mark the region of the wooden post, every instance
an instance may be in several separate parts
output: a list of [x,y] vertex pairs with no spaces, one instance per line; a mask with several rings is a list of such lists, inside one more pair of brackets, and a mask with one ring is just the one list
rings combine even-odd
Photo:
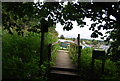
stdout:
[[81,52],[82,46],[78,46],[78,68],[80,68],[80,62]]
[[102,61],[102,69],[101,73],[104,74],[104,70],[105,60],[104,58]]
[[47,72],[48,75],[50,72],[50,67],[51,55],[52,44],[49,44],[48,47],[48,64],[47,69],[48,67]]
[[78,49],[77,53],[78,51],[78,66],[79,68],[79,64],[80,52],[80,34],[78,34],[77,41]]
[[80,62],[81,50],[82,47],[80,45],[80,34],[78,34],[77,41],[78,39],[77,43],[78,41],[78,69],[80,69]]
[[48,62],[52,61],[51,60],[51,50],[52,44],[49,44],[48,47]]
[[40,55],[40,61],[39,65],[40,64],[39,66],[40,68],[43,63],[44,60],[43,53],[44,48],[43,50],[44,47],[44,32],[41,32],[41,42]]
[[93,55],[92,54],[92,59],[91,70],[91,81],[93,81],[94,75],[94,60],[95,60]]
[[77,38],[78,46],[80,45],[80,35],[79,33]]
[[40,50],[40,61],[39,66],[40,72],[39,72],[41,76],[41,66],[44,62],[44,57],[43,53],[44,49],[44,36],[45,32],[48,32],[48,22],[44,19],[46,18],[42,18],[40,22],[41,22],[41,43],[40,47],[41,45]]

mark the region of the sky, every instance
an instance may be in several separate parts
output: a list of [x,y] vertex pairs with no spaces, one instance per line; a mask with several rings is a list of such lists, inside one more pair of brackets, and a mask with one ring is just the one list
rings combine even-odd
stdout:
[[[56,30],[58,33],[59,34],[58,37],[60,37],[60,35],[64,35],[64,37],[69,38],[77,38],[78,34],[80,34],[80,38],[91,39],[101,40],[99,36],[99,38],[91,38],[91,35],[93,31],[91,30],[89,30],[91,24],[94,22],[90,21],[90,18],[86,18],[83,20],[87,22],[85,23],[88,24],[83,27],[84,28],[79,28],[81,27],[77,26],[77,22],[73,22],[73,29],[69,31],[67,31],[63,30],[63,26],[59,23],[56,24]],[[103,34],[104,36],[106,31],[106,30],[100,30]],[[87,25],[89,25],[88,27]]]

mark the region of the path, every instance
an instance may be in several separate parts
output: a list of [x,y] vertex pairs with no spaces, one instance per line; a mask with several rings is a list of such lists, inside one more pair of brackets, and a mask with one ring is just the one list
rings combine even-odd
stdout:
[[56,58],[55,66],[54,67],[64,68],[68,68],[75,69],[76,67],[74,63],[73,65],[71,58],[70,60],[70,55],[69,57],[68,51],[64,50],[59,50],[57,55]]
[[78,71],[76,69],[76,65],[72,63],[72,59],[71,61],[69,54],[68,55],[68,51],[64,50],[59,50],[57,56],[56,55],[55,67],[54,65],[51,69],[50,75],[48,81],[80,81],[80,78],[78,74],[77,73]]

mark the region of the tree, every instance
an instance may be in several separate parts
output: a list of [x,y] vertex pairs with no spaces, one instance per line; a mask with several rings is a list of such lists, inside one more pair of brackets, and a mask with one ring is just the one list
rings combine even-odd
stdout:
[[[49,27],[55,23],[59,22],[65,27],[62,29],[67,30],[71,30],[73,27],[72,21],[76,21],[80,27],[84,27],[85,24],[86,26],[86,22],[82,20],[84,20],[84,18],[91,18],[91,21],[94,21],[94,23],[92,23],[89,29],[93,31],[92,35],[90,36],[95,38],[99,36],[99,35],[103,36],[103,35],[99,30],[103,29],[108,31],[109,34],[105,40],[109,43],[110,39],[114,40],[113,41],[109,50],[109,52],[112,52],[113,56],[113,61],[115,61],[119,60],[120,56],[120,54],[117,54],[117,51],[118,53],[120,49],[118,49],[120,46],[120,8],[120,2],[112,2],[114,3],[106,2],[100,2],[102,3],[92,2],[89,3],[85,2],[77,2],[79,3],[68,2],[65,6],[63,3],[57,2],[52,3],[50,2],[45,2],[42,4],[38,2],[39,3],[19,3],[15,4],[11,3],[3,3],[3,25],[6,30],[7,28],[10,34],[12,32],[11,29],[12,28],[17,28],[16,31],[18,32],[22,31],[21,29],[25,27],[23,26],[19,26],[22,24],[17,25],[12,23],[24,22],[24,19],[29,19],[25,21],[27,23],[28,20],[32,21],[36,20],[36,24],[35,22],[34,25],[30,26],[28,30],[35,31],[33,32],[38,32],[38,29],[40,29],[41,23],[41,18],[43,18],[47,20],[49,25]],[[114,18],[113,20],[111,17],[112,15]],[[109,31],[110,29],[113,31]],[[10,5],[13,4],[12,6]],[[25,13],[28,12],[30,13]],[[11,14],[12,12],[12,16]],[[104,21],[104,25],[103,23]]]
[[94,39],[93,38],[92,43],[95,45],[99,44],[98,43],[98,41]]
[[61,34],[60,39],[65,39],[64,35],[62,35]]

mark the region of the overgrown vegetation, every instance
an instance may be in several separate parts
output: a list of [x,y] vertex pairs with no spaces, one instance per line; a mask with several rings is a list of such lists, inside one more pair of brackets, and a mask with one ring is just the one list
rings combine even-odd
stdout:
[[27,78],[25,79],[33,78],[37,77],[34,75],[38,74],[38,73],[39,65],[38,67],[39,59],[40,43],[40,37],[37,33],[35,36],[35,33],[30,33],[24,37],[20,36],[16,34],[12,35],[8,34],[5,30],[3,33],[3,48],[2,50],[3,54],[2,53],[3,59],[3,79],[22,79]]
[[[45,24],[48,23],[48,27],[53,26],[54,23],[58,23],[59,21],[63,26],[64,24],[64,30],[71,30],[73,27],[72,21],[76,21],[78,25],[78,26],[83,27],[87,23],[83,20],[86,18],[90,18],[93,22],[90,27],[88,28],[94,32],[91,35],[91,37],[97,37],[100,35],[107,38],[105,40],[109,43],[111,38],[113,40],[111,43],[110,49],[108,50],[111,55],[112,64],[110,65],[115,64],[112,62],[116,62],[118,64],[120,64],[120,63],[118,63],[120,60],[120,53],[119,55],[120,49],[120,6],[120,2],[110,3],[98,3],[94,2],[86,3],[77,2],[77,3],[72,2],[68,2],[65,6],[64,3],[60,3],[56,2],[51,4],[50,2],[38,3],[40,2],[35,3],[21,2],[8,3],[6,2],[2,3],[2,21],[3,29],[7,30],[10,35],[6,34],[3,35],[3,71],[6,71],[5,73],[7,73],[10,71],[10,76],[5,76],[8,74],[4,74],[4,77],[7,77],[12,78],[13,74],[16,75],[15,79],[16,78],[22,78],[20,77],[27,78],[31,78],[35,76],[31,76],[36,71],[32,72],[32,71],[28,69],[31,72],[26,72],[22,74],[22,72],[21,68],[26,69],[33,64],[37,62],[32,57],[38,58],[39,56],[37,57],[33,55],[33,53],[38,54],[40,47],[37,48],[37,45],[41,45],[38,43],[38,39],[34,39],[34,37],[35,33],[40,33],[41,29],[41,24]],[[45,53],[45,58],[47,55],[46,56],[47,44],[54,41],[53,40],[54,35],[50,34],[46,34],[46,39],[48,39],[49,40],[45,40],[45,47],[46,47],[44,51]],[[102,30],[101,29],[106,30],[109,35],[103,36],[103,34],[98,30]],[[25,35],[26,31],[29,31],[36,32],[31,34],[29,36]],[[35,66],[33,67],[29,67],[34,69],[39,67]],[[15,30],[17,34],[14,34],[13,28]],[[19,72],[18,72],[12,68],[20,70]],[[42,19],[47,20],[46,22],[43,22]],[[93,41],[94,44],[96,44],[96,41]],[[91,58],[87,56],[86,56],[86,58]],[[30,62],[29,64],[28,60],[29,58]],[[9,68],[7,67],[10,67],[9,71],[7,71]],[[30,44],[28,46],[27,42],[28,43]],[[74,54],[74,58],[75,60],[75,56]],[[82,54],[81,59],[83,55]],[[20,76],[16,76],[18,75],[20,75]],[[111,30],[113,31],[108,31]],[[72,50],[75,51],[77,50]]]
[[[102,67],[101,69],[102,63],[102,61],[100,60],[95,59],[94,68],[94,77],[92,77],[96,80],[100,81],[103,80],[101,81],[105,80],[109,80],[118,81],[120,80],[119,77],[119,75],[120,77],[119,72],[120,74],[119,69],[115,62],[112,62],[108,57],[105,62],[104,74],[101,73]],[[92,79],[91,76],[93,73],[91,71],[92,57],[92,50],[94,49],[90,48],[84,48],[83,50],[82,48],[81,56],[79,62],[80,60],[80,69],[79,67],[80,71],[80,75],[83,80],[87,81],[91,79]],[[70,49],[70,56],[71,56],[73,61],[76,63],[77,63],[78,59],[77,60],[77,56],[76,54],[77,50],[73,50],[71,49],[76,49],[76,48],[74,44],[70,44],[72,45]]]
[[[3,79],[40,79],[41,81],[45,81],[47,79],[46,74],[46,72],[48,68],[46,68],[49,62],[47,61],[48,57],[47,58],[48,52],[48,44],[57,41],[57,36],[55,35],[57,35],[54,31],[54,29],[52,33],[52,31],[45,34],[45,40],[44,49],[44,53],[45,59],[44,57],[45,62],[44,63],[41,67],[41,70],[40,70],[42,74],[42,76],[39,76],[39,71],[40,49],[40,34],[35,33],[31,32],[26,32],[26,33],[23,37],[19,35],[16,33],[15,33],[12,35],[8,34],[8,32],[7,31],[3,31],[3,42],[2,40],[3,46],[3,50],[2,48],[3,54],[2,56],[3,60],[2,58],[3,64]],[[55,51],[54,51],[53,55],[56,54],[58,46],[56,46],[58,45],[54,46]],[[54,33],[54,37],[53,35]]]
[[77,45],[76,45],[72,43],[70,43],[70,46],[68,50],[71,58],[75,64],[76,62],[77,64],[77,52],[78,48],[77,50]]
[[53,45],[51,51],[52,51],[51,54],[51,66],[56,65],[54,64],[56,60],[57,52],[60,48],[60,46],[58,42],[57,44]]

